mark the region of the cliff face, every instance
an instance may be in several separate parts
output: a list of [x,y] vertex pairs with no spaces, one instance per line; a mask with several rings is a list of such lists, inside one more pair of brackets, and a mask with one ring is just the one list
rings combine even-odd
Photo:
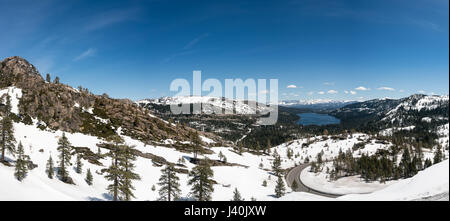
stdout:
[[[111,135],[118,133],[120,128],[120,133],[140,140],[146,143],[159,142],[166,139],[171,139],[175,141],[190,141],[190,135],[193,129],[180,125],[174,126],[158,118],[153,117],[145,110],[130,100],[126,99],[116,99],[110,98],[106,95],[101,96],[90,93],[87,89],[81,88],[75,89],[67,85],[56,83],[46,82],[42,77],[34,66],[24,59],[19,57],[11,57],[4,60],[0,63],[0,89],[13,86],[22,90],[22,96],[19,101],[19,113],[16,120],[29,124],[33,123],[32,118],[39,120],[39,127],[54,130],[61,130],[69,132],[79,132],[105,138]],[[181,148],[184,145],[179,144]]]

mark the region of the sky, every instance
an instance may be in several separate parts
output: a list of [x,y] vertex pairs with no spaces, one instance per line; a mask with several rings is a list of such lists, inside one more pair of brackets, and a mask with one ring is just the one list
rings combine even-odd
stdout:
[[175,95],[168,89],[173,79],[184,78],[192,82],[192,71],[201,69],[203,80],[214,77],[223,83],[225,79],[278,79],[279,100],[300,100],[321,99],[344,100],[366,100],[376,98],[398,98],[417,93],[447,95],[449,90],[449,0],[397,0],[337,1],[327,0],[233,1],[169,1],[112,1],[0,0],[2,11],[0,15],[0,60],[12,56],[21,56],[36,66],[42,75],[49,73],[60,78],[62,82],[75,87],[80,85],[97,94],[105,93],[116,98],[129,98],[133,100]]

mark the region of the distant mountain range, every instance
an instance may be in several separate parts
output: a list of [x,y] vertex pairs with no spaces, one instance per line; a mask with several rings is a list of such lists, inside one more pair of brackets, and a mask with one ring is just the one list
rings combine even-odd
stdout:
[[233,100],[225,98],[204,96],[179,96],[175,97],[164,97],[153,99],[146,99],[135,102],[141,106],[155,105],[164,106],[179,104],[202,104],[202,113],[223,113],[246,114],[260,114],[267,113],[270,109],[265,105],[258,103],[254,101],[247,101]]
[[415,94],[408,97],[397,99],[376,99],[347,105],[332,111],[330,114],[344,121],[351,121],[357,124],[366,123],[370,121],[374,122],[382,128],[395,126],[396,127],[403,127],[413,125],[430,124],[439,125],[444,124],[449,122],[449,96]]
[[346,106],[346,105],[356,103],[359,101],[352,101],[348,100],[344,101],[340,101],[325,99],[316,99],[314,100],[285,100],[280,102],[279,105],[281,106],[285,106],[295,108],[317,109],[335,109]]

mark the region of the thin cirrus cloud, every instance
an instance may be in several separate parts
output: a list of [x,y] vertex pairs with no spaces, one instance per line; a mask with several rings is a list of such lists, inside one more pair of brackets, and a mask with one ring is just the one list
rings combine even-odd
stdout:
[[326,93],[331,94],[336,94],[339,92],[335,90],[330,90]]
[[379,87],[378,90],[394,91],[395,91],[395,89],[390,87]]
[[326,93],[322,91],[320,91],[319,90],[318,94],[322,95]]
[[138,8],[128,8],[126,9],[114,10],[103,12],[99,14],[92,18],[92,19],[86,26],[85,24],[84,30],[89,31],[94,31],[100,29],[119,23],[135,20],[137,20],[138,17],[140,13],[140,9]]
[[354,95],[358,93],[355,91],[350,91],[350,94]]
[[297,88],[297,86],[295,85],[288,85],[287,88]]
[[209,35],[209,33],[204,33],[206,34],[203,34],[190,41],[189,43],[185,45],[183,49],[186,50],[190,49],[195,45],[201,41],[203,39],[208,37]]
[[93,48],[90,48],[88,49],[73,59],[75,61],[79,61],[86,58],[94,56],[97,52],[97,50]]

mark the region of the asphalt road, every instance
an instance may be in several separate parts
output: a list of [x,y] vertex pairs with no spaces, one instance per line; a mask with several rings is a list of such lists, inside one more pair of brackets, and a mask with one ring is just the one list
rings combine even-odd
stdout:
[[310,163],[306,164],[303,164],[296,167],[295,167],[289,171],[286,177],[286,180],[289,187],[291,187],[292,184],[294,180],[298,183],[298,188],[293,191],[300,192],[307,192],[309,193],[327,197],[334,198],[338,197],[343,195],[327,193],[315,190],[308,187],[303,184],[300,179],[300,175],[303,170],[309,166],[310,166]]

